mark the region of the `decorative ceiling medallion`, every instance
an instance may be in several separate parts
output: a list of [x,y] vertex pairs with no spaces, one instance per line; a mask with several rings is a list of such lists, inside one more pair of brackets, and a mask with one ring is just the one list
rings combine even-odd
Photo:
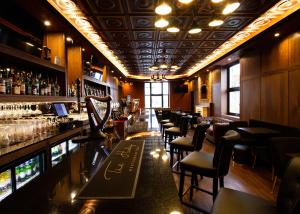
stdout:
[[118,58],[114,53],[114,52],[110,50],[88,20],[80,9],[76,5],[73,1],[69,0],[47,0],[51,5],[71,23],[82,35],[102,53],[111,63],[115,66],[126,76],[128,76],[128,71]]
[[257,35],[266,29],[270,27],[286,17],[296,11],[300,8],[300,0],[281,0],[271,8],[255,20],[242,30],[229,39],[228,41],[224,43],[216,49],[209,55],[202,60],[198,62],[187,71],[186,76],[189,76],[202,69],[206,66],[222,57],[223,56],[241,45]]

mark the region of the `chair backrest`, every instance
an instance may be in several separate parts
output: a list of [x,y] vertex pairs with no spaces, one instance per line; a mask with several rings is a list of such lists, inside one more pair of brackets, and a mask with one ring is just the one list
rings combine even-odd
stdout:
[[275,171],[275,175],[279,176],[283,176],[284,173],[288,165],[287,160],[287,153],[300,153],[300,137],[274,137],[276,138],[271,138],[270,144],[271,148],[272,162]]
[[277,213],[293,214],[300,213],[300,157],[295,157],[297,158],[293,158],[288,167],[280,185],[278,194],[277,199],[277,208],[279,212]]
[[218,143],[216,143],[216,146],[214,154],[213,162],[213,166],[218,169],[218,175],[221,176],[225,176],[228,172],[231,158],[233,149],[233,145],[237,143],[240,139],[240,134],[237,132],[233,130],[228,130]]
[[229,123],[214,123],[213,126],[213,132],[214,138],[214,142],[217,144],[220,140],[230,128]]
[[201,150],[203,145],[203,142],[205,137],[205,133],[207,129],[208,129],[210,125],[208,124],[198,124],[194,132],[193,139],[192,138],[192,143],[194,146],[194,150],[197,151]]
[[170,112],[172,112],[168,109],[162,109],[162,119],[168,119],[170,116]]
[[233,130],[237,130],[237,127],[248,127],[248,122],[246,121],[231,121],[233,122],[229,122],[230,129]]
[[186,116],[181,116],[180,119],[180,123],[178,124],[180,129],[180,135],[182,136],[186,136],[186,133],[187,135],[189,125],[190,117]]

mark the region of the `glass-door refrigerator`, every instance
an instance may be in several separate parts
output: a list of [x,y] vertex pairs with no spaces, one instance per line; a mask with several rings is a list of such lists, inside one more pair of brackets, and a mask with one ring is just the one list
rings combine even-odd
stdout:
[[38,155],[31,157],[33,158],[28,159],[25,161],[18,164],[14,167],[15,173],[16,185],[16,189],[18,189],[25,185],[41,174],[43,170],[43,156],[42,154],[38,154]]
[[79,145],[77,143],[73,143],[72,140],[68,140],[68,149],[69,153],[75,151],[79,148]]
[[65,158],[67,149],[66,147],[67,145],[67,141],[63,142],[62,142],[51,147],[51,163],[52,167],[56,165],[61,162]]
[[6,169],[8,170],[2,171],[0,173],[0,201],[1,201],[12,193],[12,178],[11,169]]

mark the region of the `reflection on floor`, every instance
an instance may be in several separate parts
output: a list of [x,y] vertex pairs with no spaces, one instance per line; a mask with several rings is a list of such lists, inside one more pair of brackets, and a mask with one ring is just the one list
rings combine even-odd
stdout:
[[[272,186],[271,175],[271,171],[265,168],[266,167],[258,166],[254,169],[249,166],[245,165],[239,165],[235,164],[234,167],[231,163],[229,174],[225,178],[225,187],[234,189],[256,195],[274,203],[275,203],[277,193],[272,193],[271,190]],[[208,211],[210,211],[212,206],[212,197],[209,195],[200,191],[195,190],[193,199],[191,203]],[[146,138],[153,137],[153,140],[157,140],[160,133],[156,129],[155,131],[141,132],[131,136],[130,139],[135,138]],[[204,177],[201,181],[199,177],[199,186],[204,189],[211,191],[212,187],[212,179]],[[213,153],[214,151],[214,145],[205,140],[202,151]],[[190,208],[183,206],[186,214],[200,213],[199,212]],[[174,179],[178,189],[179,181],[179,174],[173,173]],[[188,176],[185,180],[185,189],[189,187],[190,181]],[[193,132],[194,131],[190,130],[187,137],[192,138]],[[185,200],[188,200],[188,195],[187,193]]]

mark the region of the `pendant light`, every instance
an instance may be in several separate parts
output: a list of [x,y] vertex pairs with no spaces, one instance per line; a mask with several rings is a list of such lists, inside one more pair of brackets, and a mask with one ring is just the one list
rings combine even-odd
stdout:
[[240,5],[240,3],[238,1],[234,0],[232,1],[227,3],[225,7],[222,12],[223,15],[227,15],[235,11]]
[[159,28],[163,28],[168,26],[169,25],[169,21],[162,17],[158,19],[155,23],[155,27]]
[[176,26],[179,26],[178,22],[176,18],[175,18],[171,20],[171,24],[170,25],[167,29],[168,32],[173,33],[177,33],[181,30]]
[[172,8],[168,2],[167,0],[163,0],[161,1],[160,1],[158,5],[155,9],[155,12],[160,15],[166,15],[172,12]]
[[203,30],[198,26],[196,21],[194,17],[191,29],[187,32],[190,34],[196,34],[201,32]]

